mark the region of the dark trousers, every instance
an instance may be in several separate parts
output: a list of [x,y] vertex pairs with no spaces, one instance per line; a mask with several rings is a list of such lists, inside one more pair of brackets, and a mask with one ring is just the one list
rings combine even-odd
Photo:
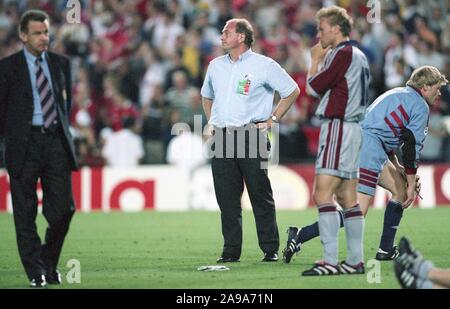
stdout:
[[[245,182],[252,206],[256,224],[259,246],[263,252],[277,252],[279,248],[279,234],[276,219],[275,206],[272,194],[272,190],[267,171],[266,167],[269,144],[264,132],[254,129],[258,138],[257,143],[249,141],[249,134],[246,134],[244,143],[238,141],[239,131],[228,131],[224,129],[222,134],[214,134],[214,142],[213,151],[217,151],[222,146],[223,151],[216,152],[212,159],[212,169],[216,198],[221,211],[222,232],[224,239],[223,256],[240,257],[242,245],[242,215],[241,200]],[[264,154],[258,151],[256,157],[250,155],[252,147],[256,147],[258,143],[266,143]],[[245,148],[245,157],[239,157],[237,153]],[[234,148],[229,152],[231,143],[227,136],[233,140]],[[218,157],[217,153],[222,153]]]
[[[10,176],[10,183],[13,206],[13,211],[19,254],[26,273],[30,280],[40,275],[44,275],[56,269],[65,237],[68,231],[70,222],[75,210],[72,193],[71,180],[71,173],[68,153],[63,141],[62,133],[59,129],[53,133],[43,133],[33,129],[27,150],[27,158],[20,176],[16,177]],[[49,224],[46,231],[44,244],[42,246],[36,227],[37,206],[38,200],[36,189],[38,178],[40,178],[43,192],[43,214]]]

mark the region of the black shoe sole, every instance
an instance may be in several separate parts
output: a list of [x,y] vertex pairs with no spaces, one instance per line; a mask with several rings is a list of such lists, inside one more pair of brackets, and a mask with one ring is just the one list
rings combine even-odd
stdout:
[[220,263],[236,263],[241,261],[238,259],[225,259],[223,260],[218,260],[215,262]]
[[[297,235],[299,230],[297,228],[297,232],[293,233],[292,234],[289,227],[287,231],[288,235],[288,240],[286,246],[286,248],[282,251],[283,255],[283,261],[284,263],[289,264],[293,256],[296,252],[292,252],[289,248],[293,238],[294,239],[295,239]],[[299,252],[298,250],[297,252]]]
[[379,261],[391,261],[395,260],[398,256],[398,254],[394,254],[396,255],[388,256],[382,256],[376,255],[375,259]]
[[293,254],[290,250],[286,250],[284,251],[283,252],[283,261],[284,263],[289,264],[294,254],[294,252]]

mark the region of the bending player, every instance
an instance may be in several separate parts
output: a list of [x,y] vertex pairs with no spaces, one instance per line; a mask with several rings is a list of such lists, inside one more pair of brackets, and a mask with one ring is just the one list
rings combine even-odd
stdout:
[[[426,136],[429,112],[429,105],[434,104],[440,95],[440,87],[448,83],[447,79],[435,68],[431,66],[423,66],[413,72],[405,87],[401,87],[393,89],[380,96],[368,109],[365,119],[362,123],[363,135],[362,149],[360,155],[360,175],[358,189],[358,198],[361,210],[364,216],[366,215],[377,184],[383,187],[392,193],[392,197],[388,202],[385,212],[383,230],[378,251],[376,255],[376,260],[392,260],[398,256],[398,251],[393,245],[396,232],[403,214],[403,210],[412,204],[420,190],[420,183],[416,174],[419,158],[419,153],[423,146],[423,141]],[[294,253],[299,252],[302,244],[311,239],[319,236],[319,230],[318,221],[313,224],[302,228],[293,226],[289,227],[287,245],[283,252],[283,261],[289,263]],[[403,167],[398,161],[394,151],[402,145]],[[340,203],[340,197],[336,194],[336,201]],[[343,219],[341,214],[341,228],[343,225]]]

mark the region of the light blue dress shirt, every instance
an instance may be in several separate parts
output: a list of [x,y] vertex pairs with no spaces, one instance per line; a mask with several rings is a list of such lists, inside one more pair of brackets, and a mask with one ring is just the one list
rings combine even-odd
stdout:
[[[37,87],[36,86],[36,73],[37,67],[35,63],[37,58],[37,57],[32,54],[24,47],[24,52],[29,72],[31,80],[33,100],[34,109],[33,112],[32,125],[39,126],[43,126],[43,117],[41,103]],[[41,64],[44,74],[49,82],[53,94],[54,94],[53,89],[52,81],[47,61],[45,51],[41,56],[43,60]]]
[[233,126],[242,126],[252,122],[264,121],[270,118],[273,107],[274,92],[277,90],[282,98],[288,97],[297,87],[296,83],[279,64],[272,59],[254,52],[250,48],[234,62],[233,62],[228,54],[216,58],[210,62],[201,91],[202,97],[213,100],[209,124],[222,128]]

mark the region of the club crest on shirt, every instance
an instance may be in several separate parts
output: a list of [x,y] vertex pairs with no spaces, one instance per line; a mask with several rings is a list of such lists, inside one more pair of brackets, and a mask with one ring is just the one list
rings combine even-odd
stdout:
[[250,90],[251,80],[252,76],[250,74],[246,74],[243,79],[238,81],[237,93],[240,94],[244,95],[248,95]]

